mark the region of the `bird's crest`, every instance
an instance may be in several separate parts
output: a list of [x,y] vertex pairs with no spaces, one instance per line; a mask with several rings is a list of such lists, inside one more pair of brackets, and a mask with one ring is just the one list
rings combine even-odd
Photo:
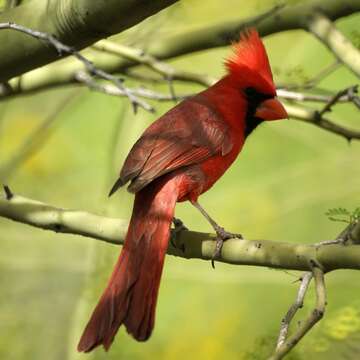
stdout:
[[225,60],[225,65],[229,74],[243,81],[249,82],[254,76],[257,81],[260,75],[261,81],[261,85],[264,92],[272,94],[276,92],[268,57],[263,43],[257,31],[254,28],[245,30],[241,33],[239,41],[233,44],[232,48],[233,50],[233,54]]

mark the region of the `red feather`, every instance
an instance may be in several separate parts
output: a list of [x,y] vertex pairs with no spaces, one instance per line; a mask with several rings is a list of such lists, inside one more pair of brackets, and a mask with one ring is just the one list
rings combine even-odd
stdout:
[[234,54],[225,61],[225,65],[230,75],[237,79],[245,86],[251,82],[256,83],[256,87],[258,87],[261,92],[268,93],[275,96],[276,91],[268,58],[264,45],[255,29],[249,29],[241,34],[239,42],[233,44],[232,48]]
[[136,194],[133,212],[124,246],[109,282],[85,329],[78,346],[78,351],[89,352],[101,343],[107,351],[111,345],[120,325],[124,324],[131,335],[139,341],[146,341],[151,334],[154,324],[157,297],[164,259],[168,244],[170,228],[178,193],[176,187],[178,180],[169,183],[165,177],[147,187],[146,191],[142,191]]

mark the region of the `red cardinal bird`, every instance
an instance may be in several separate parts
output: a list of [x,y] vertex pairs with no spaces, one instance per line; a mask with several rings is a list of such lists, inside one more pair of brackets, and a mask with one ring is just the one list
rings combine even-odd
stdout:
[[150,336],[154,326],[156,303],[165,254],[167,250],[176,202],[189,200],[209,221],[217,233],[220,245],[216,254],[221,250],[221,241],[233,236],[217,224],[198,203],[198,197],[212,186],[224,173],[237,157],[248,135],[263,121],[287,118],[287,114],[283,106],[276,98],[276,92],[265,48],[256,30],[248,30],[242,34],[239,42],[233,46],[234,53],[225,63],[227,74],[218,82],[204,91],[180,103],[148,127],[129,153],[119,177],[109,195],[130,181],[128,190],[135,194],[134,207],[124,246],[109,282],[85,329],[78,346],[79,351],[88,352],[102,344],[105,350],[109,349],[120,326],[124,324],[129,334],[139,341],[146,341]]

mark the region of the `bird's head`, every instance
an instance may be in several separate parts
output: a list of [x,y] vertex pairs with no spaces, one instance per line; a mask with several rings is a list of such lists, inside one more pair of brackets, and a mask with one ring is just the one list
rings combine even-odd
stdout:
[[273,81],[271,69],[265,48],[256,30],[251,28],[242,33],[239,41],[233,45],[233,54],[224,62],[228,73],[228,77],[233,85],[239,91],[241,96],[245,99],[248,105],[248,117],[260,120],[275,120],[289,117],[284,107],[276,97],[276,88]]

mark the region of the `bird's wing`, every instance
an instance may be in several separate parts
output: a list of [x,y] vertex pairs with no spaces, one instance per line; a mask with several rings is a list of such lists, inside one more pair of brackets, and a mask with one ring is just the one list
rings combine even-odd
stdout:
[[199,163],[216,154],[226,155],[231,149],[233,145],[229,135],[228,127],[216,110],[207,105],[201,98],[196,97],[184,101],[157,120],[146,130],[130,151],[122,169],[118,180],[112,189],[111,194],[121,186],[130,181],[129,191],[136,193],[156,178],[175,169]]

